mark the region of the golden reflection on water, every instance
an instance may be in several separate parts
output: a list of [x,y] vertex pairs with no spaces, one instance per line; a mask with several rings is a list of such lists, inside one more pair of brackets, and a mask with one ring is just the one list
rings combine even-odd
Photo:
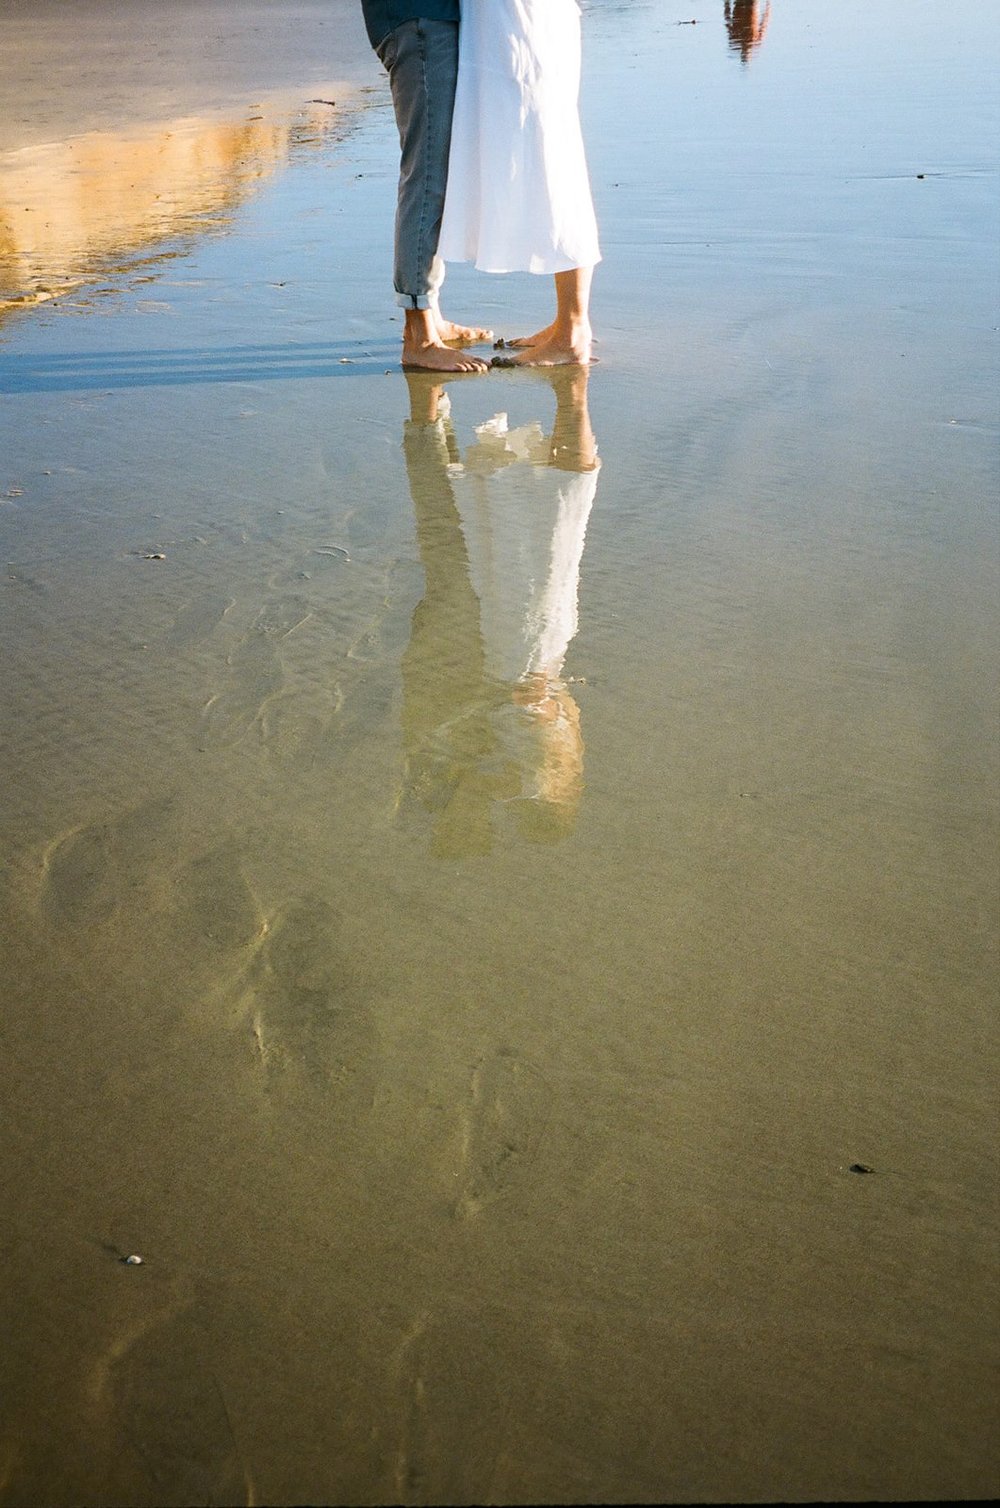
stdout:
[[744,65],[749,62],[753,54],[763,43],[771,17],[771,4],[769,0],[761,7],[757,0],[724,0],[724,16],[730,49],[739,54]]
[[146,257],[171,254],[161,248],[166,241],[198,232],[244,202],[262,181],[281,168],[296,149],[319,145],[343,120],[343,111],[313,100],[297,110],[269,111],[236,121],[187,116],[152,128],[113,132],[92,132],[67,140],[0,154],[0,319],[11,310],[46,301],[115,272],[132,269]]
[[574,830],[583,790],[583,743],[579,708],[561,672],[569,644],[577,630],[580,565],[600,467],[587,405],[587,371],[567,368],[545,372],[556,397],[556,416],[550,437],[537,421],[511,430],[502,412],[476,427],[476,440],[462,456],[449,416],[450,404],[438,378],[409,373],[411,416],[403,435],[426,593],[414,612],[410,642],[402,660],[405,769],[400,811],[421,807],[432,816],[432,852],[451,859],[487,853],[493,847],[495,807],[509,813],[528,842],[557,842]]

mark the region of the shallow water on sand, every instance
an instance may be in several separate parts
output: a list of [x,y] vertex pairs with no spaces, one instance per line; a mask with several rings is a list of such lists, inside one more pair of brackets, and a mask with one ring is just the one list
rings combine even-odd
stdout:
[[[920,6],[773,3],[768,31],[744,64],[717,3],[587,6],[585,112],[605,253],[594,298],[602,358],[587,381],[505,370],[447,387],[403,379],[386,287],[394,176],[392,121],[382,86],[334,123],[266,108],[264,122],[187,120],[173,218],[151,218],[155,175],[112,217],[122,133],[92,158],[106,190],[7,269],[16,295],[65,273],[63,297],[8,313],[0,330],[5,1117],[2,1490],[9,1503],[715,1501],[992,1495],[995,1162],[988,1070],[996,980],[997,707],[995,17],[969,0],[941,24]],[[547,288],[450,273],[452,308],[512,334],[543,317]]]

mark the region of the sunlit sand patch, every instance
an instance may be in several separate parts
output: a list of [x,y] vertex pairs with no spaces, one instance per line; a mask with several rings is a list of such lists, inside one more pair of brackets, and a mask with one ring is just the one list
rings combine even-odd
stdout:
[[[285,94],[255,106],[237,121],[196,115],[120,132],[98,132],[0,154],[0,315],[41,303],[113,276],[153,269],[177,252],[170,244],[226,223],[228,215],[299,150],[309,150],[345,129],[359,95],[339,86],[305,89],[294,105]],[[148,309],[164,301],[147,299]]]

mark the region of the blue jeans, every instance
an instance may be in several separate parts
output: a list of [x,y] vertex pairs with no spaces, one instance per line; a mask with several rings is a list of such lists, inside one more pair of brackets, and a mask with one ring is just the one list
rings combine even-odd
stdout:
[[405,308],[424,309],[436,307],[445,267],[437,253],[445,194],[458,61],[458,23],[417,18],[400,25],[381,42],[376,52],[388,73],[399,134],[401,157],[395,228],[394,283],[397,304]]

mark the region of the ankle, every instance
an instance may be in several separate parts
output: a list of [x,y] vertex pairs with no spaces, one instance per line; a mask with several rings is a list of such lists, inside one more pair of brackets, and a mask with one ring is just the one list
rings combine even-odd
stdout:
[[555,321],[553,327],[556,332],[563,336],[574,336],[580,333],[591,334],[591,326],[588,313],[584,311],[579,312],[565,312],[560,314]]
[[593,337],[589,319],[584,315],[577,318],[568,318],[560,323],[556,332],[556,343],[576,353],[589,353]]
[[420,349],[438,343],[437,326],[434,311],[430,309],[406,309],[403,338],[404,345],[411,349]]

